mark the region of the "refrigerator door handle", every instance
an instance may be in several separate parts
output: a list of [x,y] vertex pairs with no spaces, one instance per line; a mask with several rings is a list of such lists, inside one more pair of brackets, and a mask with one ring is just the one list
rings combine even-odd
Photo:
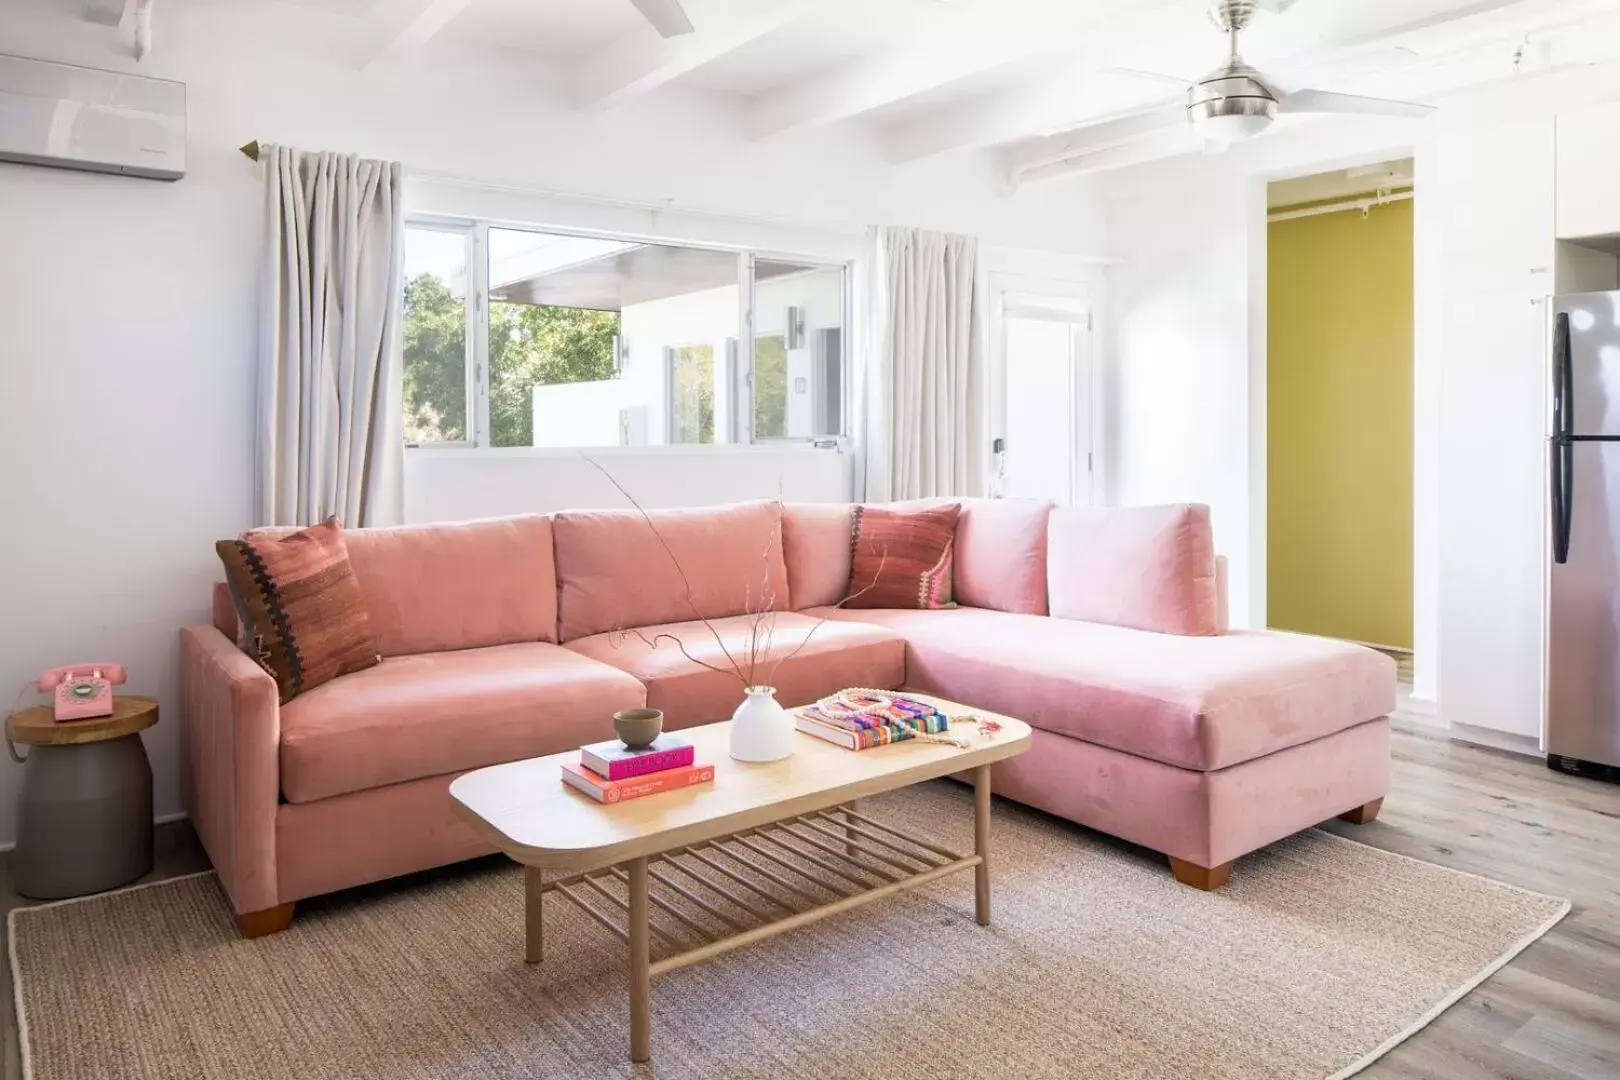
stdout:
[[1572,520],[1574,465],[1572,364],[1569,317],[1567,313],[1559,313],[1556,320],[1553,345],[1553,369],[1552,436],[1550,441],[1552,541],[1554,563],[1564,565],[1568,560]]

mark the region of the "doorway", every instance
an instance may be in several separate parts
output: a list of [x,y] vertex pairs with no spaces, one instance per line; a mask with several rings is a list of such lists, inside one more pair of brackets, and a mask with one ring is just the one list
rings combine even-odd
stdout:
[[1077,298],[1008,291],[999,295],[993,386],[994,436],[998,450],[991,491],[997,497],[1042,499],[1062,505],[1088,505],[1096,500],[1096,456],[1093,443],[1095,394],[1090,315],[1085,302]]
[[1402,159],[1272,183],[1268,188],[1267,425],[1267,626],[1368,644],[1395,656],[1408,683],[1413,644],[1413,289],[1413,162]]

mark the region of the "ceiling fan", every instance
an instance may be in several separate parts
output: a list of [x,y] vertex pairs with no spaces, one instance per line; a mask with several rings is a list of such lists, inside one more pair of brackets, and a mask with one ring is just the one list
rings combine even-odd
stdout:
[[663,37],[669,38],[692,33],[695,28],[678,0],[632,0],[630,1]]
[[[1389,99],[1353,95],[1313,89],[1284,91],[1239,56],[1238,39],[1259,6],[1280,12],[1292,6],[1291,0],[1211,0],[1210,17],[1228,36],[1229,57],[1221,66],[1188,86],[1184,100],[1153,106],[1133,115],[1128,127],[1133,135],[1144,136],[1185,123],[1199,140],[1220,146],[1248,139],[1267,131],[1279,114],[1365,114],[1421,118],[1433,112],[1433,106]],[[1146,72],[1120,72],[1166,79],[1170,77]]]

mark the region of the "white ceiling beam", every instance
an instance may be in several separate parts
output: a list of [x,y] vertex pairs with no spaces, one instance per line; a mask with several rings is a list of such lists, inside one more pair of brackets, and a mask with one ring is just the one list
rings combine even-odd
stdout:
[[83,16],[85,21],[107,26],[117,26],[121,27],[131,24],[134,16],[135,0],[85,0]]
[[[904,45],[863,56],[822,75],[796,81],[755,98],[748,106],[747,127],[751,137],[762,138],[793,129],[841,121],[1036,54],[1060,50],[1106,12],[1110,5],[1069,2],[1050,5],[1020,4],[1009,11],[1006,4],[980,4],[954,9],[941,5],[940,14],[911,32]],[[1149,10],[1185,7],[1181,0],[1150,0]]]
[[1166,130],[1173,132],[1189,144],[1193,142],[1191,127],[1186,118],[1184,106],[1177,102],[1167,106],[1134,113],[1060,134],[1027,140],[1010,147],[1001,153],[1001,168],[1010,175],[1022,176],[1044,166],[1100,153],[1128,144],[1149,139]]
[[694,3],[696,32],[667,39],[640,31],[607,46],[580,62],[575,73],[575,101],[583,109],[605,108],[649,92],[708,63],[737,50],[798,19],[817,6],[817,0],[775,0],[764,7],[730,19],[718,13],[709,18]]
[[1099,115],[1124,113],[1144,108],[1175,95],[1173,87],[1151,81],[1093,71],[1079,64],[1033,84],[917,112],[879,130],[879,139],[888,161],[901,163],[966,149],[981,149],[1002,144],[1037,133],[1067,130],[1075,125],[1079,101]]
[[1151,136],[1077,157],[1049,162],[1022,172],[1006,173],[1007,188],[1012,191],[1023,184],[1061,177],[1084,176],[1197,152],[1222,153],[1226,148],[1218,144],[1207,147],[1187,129],[1173,126]]
[[133,12],[126,12],[126,17],[132,24],[131,30],[134,56],[137,61],[143,60],[148,54],[152,46],[152,28],[153,10],[157,0],[135,0]]
[[358,61],[360,69],[364,70],[389,57],[427,43],[469,6],[472,0],[380,0],[366,17],[367,28]]
[[143,59],[151,49],[153,11],[156,0],[86,0],[83,11],[83,18],[88,22],[117,28],[121,35],[128,39],[137,60]]

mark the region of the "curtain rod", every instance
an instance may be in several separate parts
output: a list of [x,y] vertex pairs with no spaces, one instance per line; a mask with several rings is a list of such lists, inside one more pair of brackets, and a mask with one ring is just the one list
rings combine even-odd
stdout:
[[1413,200],[1415,191],[1408,190],[1375,196],[1295,209],[1275,211],[1268,214],[1268,222],[1274,222],[1291,220],[1350,210],[1361,210],[1365,212],[1375,207],[1401,201]]
[[[423,172],[414,172],[409,175],[414,179],[426,182],[475,187],[536,197],[637,211],[652,214],[669,213],[751,224],[760,224],[821,232],[852,239],[864,236],[864,229],[764,215],[749,215],[680,207],[665,203],[639,202],[574,192],[557,191],[517,184],[486,181],[454,174]],[[1049,255],[1100,264],[1109,264],[1121,261],[1117,258],[1014,245],[990,243],[989,247],[1032,254]],[[255,139],[238,148],[249,160],[260,161],[261,144]]]

